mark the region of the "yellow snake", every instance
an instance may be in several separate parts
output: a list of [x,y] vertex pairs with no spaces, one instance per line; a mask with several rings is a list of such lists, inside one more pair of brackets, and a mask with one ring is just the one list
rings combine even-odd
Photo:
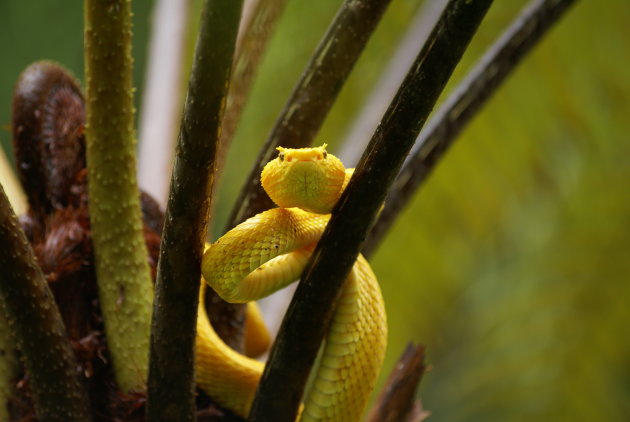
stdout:
[[[252,217],[227,233],[207,249],[202,259],[202,274],[206,281],[224,299],[230,302],[249,302],[264,297],[296,280],[301,274],[330,217],[330,212],[346,185],[353,169],[346,171],[340,160],[327,152],[324,147],[298,149],[278,148],[279,156],[267,164],[261,175],[262,185],[273,201],[279,206]],[[368,401],[383,361],[387,335],[385,310],[379,286],[367,261],[360,255],[347,278],[319,359],[312,372],[310,387],[305,394],[300,421],[327,421],[350,422],[359,420]],[[216,402],[242,417],[247,417],[264,365],[234,351],[221,341],[210,325],[204,312],[199,312],[196,361],[197,384]]]

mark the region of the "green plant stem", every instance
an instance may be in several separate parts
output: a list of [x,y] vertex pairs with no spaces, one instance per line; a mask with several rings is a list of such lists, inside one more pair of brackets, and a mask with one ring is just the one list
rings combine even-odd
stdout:
[[364,255],[370,256],[378,246],[399,214],[409,202],[444,154],[471,120],[482,108],[526,55],[558,21],[576,0],[534,0],[524,9],[497,41],[493,44],[440,108],[421,133],[409,158],[400,172],[389,194],[383,210],[369,235],[362,251]]
[[290,305],[264,371],[250,414],[250,421],[294,421],[310,369],[329,325],[335,303],[341,291],[346,277],[357,257],[367,234],[373,223],[387,192],[419,132],[492,1],[451,0],[448,4],[389,107],[362,157],[348,186],[333,211],[331,219],[303,274],[293,300]]
[[90,218],[100,302],[105,324],[108,346],[118,384],[123,391],[144,390],[148,364],[149,340],[152,297],[152,285],[147,259],[147,252],[144,240],[136,175],[134,120],[131,43],[131,17],[130,0],[85,0],[85,69],[87,112],[87,124],[86,131]]
[[191,421],[195,420],[194,387],[194,348],[201,260],[206,232],[220,128],[228,86],[242,2],[234,0],[207,0],[204,5],[189,86],[178,140],[164,227],[158,268],[151,340],[151,351],[148,388],[147,419],[151,421]]
[[278,146],[293,148],[307,147],[311,144],[353,67],[391,0],[345,0],[316,50],[261,150],[245,182],[228,220],[226,231],[253,215],[275,206],[260,185],[260,175],[263,168],[276,152]]
[[67,338],[62,320],[52,294],[41,270],[37,264],[32,250],[11,207],[2,187],[0,185],[0,267],[2,271],[0,278],[0,302],[4,307],[1,311],[6,314],[7,320],[17,347],[20,351],[26,367],[38,417],[41,422],[54,422],[87,421],[91,420],[87,397],[78,377],[76,361]]

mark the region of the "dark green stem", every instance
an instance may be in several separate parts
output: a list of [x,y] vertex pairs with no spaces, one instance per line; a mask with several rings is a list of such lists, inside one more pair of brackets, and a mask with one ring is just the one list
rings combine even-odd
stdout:
[[78,377],[76,360],[67,339],[63,323],[52,294],[41,270],[37,264],[32,250],[1,186],[0,187],[0,267],[2,271],[0,278],[0,294],[9,325],[26,367],[38,417],[41,422],[67,422],[74,421],[81,422],[91,420],[88,399]]
[[147,375],[152,293],[153,288],[147,260],[147,251],[144,239],[136,172],[131,43],[131,15],[130,0],[85,0],[85,33],[84,37],[87,121],[86,134],[86,149],[88,169],[89,211],[100,303],[105,324],[108,346],[118,384],[123,391],[144,390]]
[[234,0],[208,0],[204,5],[189,86],[177,146],[159,260],[151,337],[151,347],[148,389],[147,418],[151,421],[195,421],[194,384],[194,352],[201,258],[206,233],[220,125],[224,109],[242,2]]
[[419,137],[412,153],[402,169],[388,195],[387,202],[368,238],[362,251],[367,256],[371,255],[380,243],[401,211],[408,203],[456,138],[526,55],[541,39],[576,0],[535,0],[526,7],[497,41],[493,44],[440,108]]
[[334,305],[342,289],[345,278],[355,261],[388,190],[425,121],[489,7],[492,0],[451,0],[416,59],[363,155],[348,186],[333,211],[331,219],[307,267],[283,322],[260,383],[250,414],[251,421],[294,421],[310,369],[330,322]]
[[316,135],[349,74],[391,0],[345,0],[331,25],[318,46],[265,143],[247,178],[228,220],[226,231],[248,218],[274,206],[262,188],[259,181],[263,167],[274,155],[278,146],[297,148],[309,146]]

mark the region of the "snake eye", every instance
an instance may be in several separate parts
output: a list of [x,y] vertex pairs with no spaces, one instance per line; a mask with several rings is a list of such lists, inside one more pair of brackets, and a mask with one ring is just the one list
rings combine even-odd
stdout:
[[284,161],[284,153],[280,152],[282,153],[279,153],[278,158],[281,160],[279,161]]

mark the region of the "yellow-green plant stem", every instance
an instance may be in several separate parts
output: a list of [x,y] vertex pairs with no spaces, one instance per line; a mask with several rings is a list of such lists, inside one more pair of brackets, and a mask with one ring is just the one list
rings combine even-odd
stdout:
[[143,235],[136,172],[131,43],[131,17],[130,0],[84,0],[85,32],[84,36],[87,115],[87,126],[86,130],[90,217],[96,264],[97,279],[109,350],[118,384],[123,391],[144,390],[147,371],[152,297],[152,287]]

